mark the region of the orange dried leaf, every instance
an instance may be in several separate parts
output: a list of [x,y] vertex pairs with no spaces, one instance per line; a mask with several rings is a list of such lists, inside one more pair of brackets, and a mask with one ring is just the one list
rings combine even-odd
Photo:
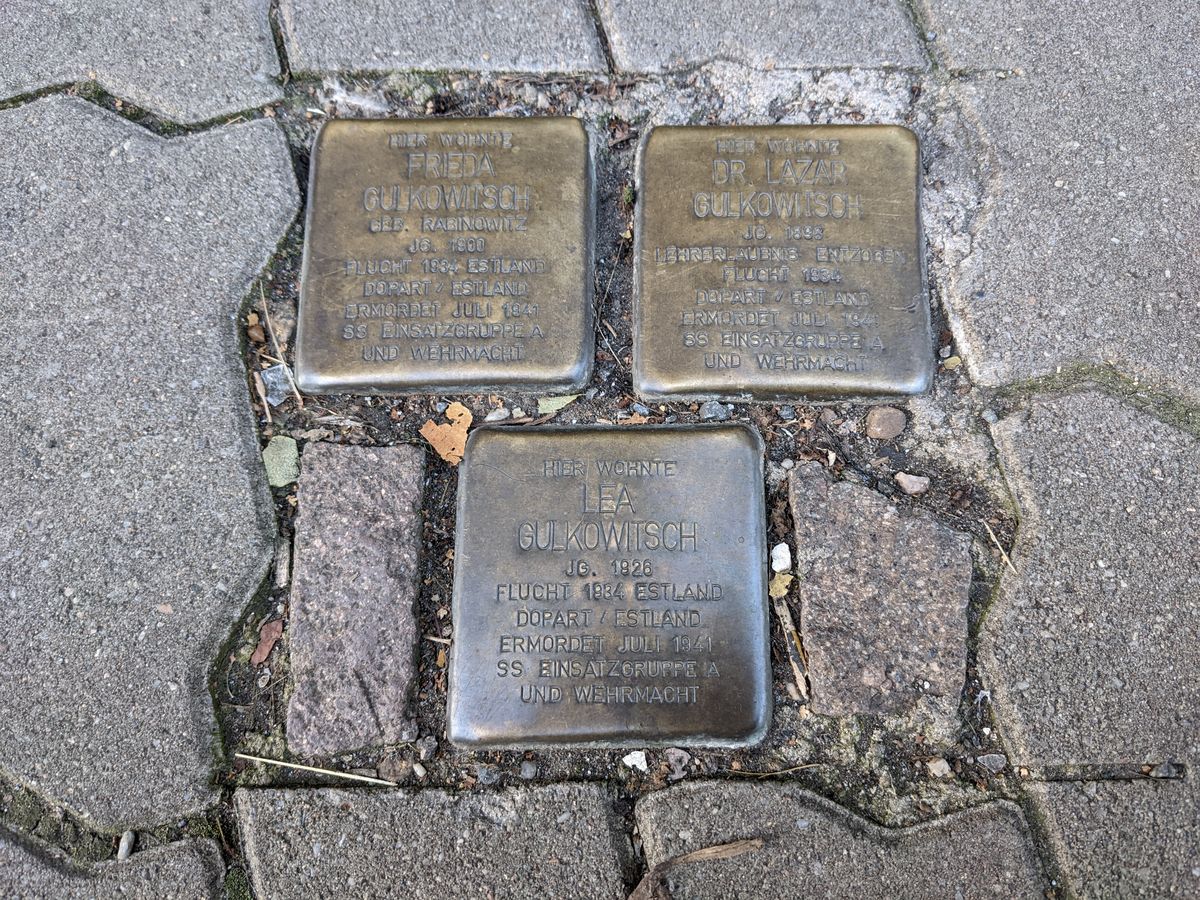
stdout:
[[419,432],[443,459],[453,465],[457,465],[463,457],[468,429],[473,420],[471,412],[458,401],[450,404],[445,413],[449,423],[436,423],[428,419]]
[[275,619],[264,624],[259,631],[259,642],[250,659],[251,665],[258,666],[265,662],[277,642],[283,633],[284,623],[282,619]]

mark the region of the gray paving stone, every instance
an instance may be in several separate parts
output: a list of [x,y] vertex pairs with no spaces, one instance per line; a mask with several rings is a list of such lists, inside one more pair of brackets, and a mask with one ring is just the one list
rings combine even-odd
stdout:
[[92,80],[113,95],[178,122],[198,122],[268,103],[280,98],[279,65],[267,19],[268,0],[177,0],[168,4],[109,3],[102,0],[74,0],[68,3],[39,0],[4,0],[0,16],[0,99],[65,84]]
[[1182,52],[1189,48],[1200,21],[1200,12],[1190,0],[1157,0],[1152,6],[1132,7],[1116,3],[1081,4],[1070,0],[1014,0],[1003,7],[966,0],[917,0],[919,9],[934,35],[933,49],[947,66],[957,70],[1021,69],[1060,73],[1075,71],[1097,74],[1119,68],[1160,68],[1159,78],[1170,84],[1169,69],[1195,65],[1195,60]]
[[1151,898],[1200,896],[1200,792],[1194,771],[1184,780],[1121,782],[1057,782],[1034,786],[1033,791],[1047,808],[1050,832],[1061,849],[1067,876],[1078,895],[1087,898]]
[[272,545],[273,519],[251,421],[234,317],[248,287],[295,215],[298,196],[284,139],[274,124],[263,120],[167,141],[84,101],[56,96],[0,112],[0,346],[0,435],[0,610],[0,772],[106,827],[157,823],[208,803],[213,717],[207,678],[215,653],[264,573]]
[[926,60],[907,12],[897,0],[778,0],[749,6],[727,0],[599,0],[598,6],[618,70],[649,73],[699,64],[716,59],[731,59],[756,68],[799,68],[832,66],[925,68]]
[[1091,392],[1035,401],[1030,410],[1002,419],[993,429],[1003,465],[1020,507],[1020,526],[1012,556],[1018,575],[1006,573],[981,635],[980,659],[985,681],[1008,724],[1016,763],[1026,765],[1159,761],[1200,757],[1200,500],[1200,441],[1104,394]]
[[424,452],[413,446],[370,448],[316,443],[306,446],[299,486],[295,546],[295,568],[288,631],[293,688],[288,707],[287,734],[290,749],[304,756],[325,755],[416,738],[416,728],[406,715],[406,698],[414,675],[417,632],[414,609],[418,588],[418,557],[422,535],[420,510],[424,473]]
[[520,788],[454,795],[433,789],[416,792],[374,792],[335,790],[241,790],[234,799],[253,885],[259,898],[340,897],[382,898],[395,896],[399,884],[410,897],[489,897],[500,900],[540,897],[624,900],[628,842],[602,788],[596,785],[578,784]]
[[607,68],[591,16],[583,0],[490,0],[486,3],[454,0],[438,5],[412,0],[358,0],[348,3],[330,3],[323,0],[280,0],[281,23],[290,65],[294,72],[383,71],[411,69],[438,70],[557,72],[602,72]]
[[694,851],[739,840],[762,838],[762,849],[726,859],[681,862],[667,870],[665,880],[673,900],[766,897],[840,898],[849,897],[930,898],[980,897],[1041,898],[1044,884],[1023,816],[1015,805],[998,801],[906,829],[881,828],[816,795],[793,786],[725,781],[687,783],[649,795],[637,803],[636,818],[650,867]]
[[88,900],[99,897],[121,897],[133,900],[182,900],[186,898],[217,898],[221,896],[224,867],[217,845],[211,841],[189,840],[133,854],[127,861],[110,861],[84,867],[70,861],[60,852],[36,848],[19,838],[0,829],[0,893],[12,898],[57,898],[61,900]]
[[1021,509],[1021,524],[1012,556],[1019,575],[1006,574],[981,634],[980,663],[985,686],[991,690],[1017,766],[1054,765],[1183,762],[1187,775],[1181,779],[1063,782],[1031,785],[1072,886],[1083,897],[1188,897],[1200,894],[1200,792],[1196,775],[1200,746],[1200,441],[1104,394],[1087,392],[1033,402],[1029,410],[1006,418],[993,427],[1002,462]]
[[811,462],[797,467],[790,478],[789,493],[796,533],[797,573],[800,579],[801,631],[808,662],[813,712],[834,715],[904,712],[923,694],[946,698],[955,706],[965,679],[968,594],[972,572],[969,536],[945,527],[924,515],[903,513],[885,497],[863,486],[845,482],[834,482],[819,463]]
[[[1053,374],[1074,364],[1109,365],[1195,398],[1200,397],[1200,262],[1191,239],[1200,210],[1195,151],[1200,139],[1200,93],[1193,88],[1199,73],[1193,37],[1200,28],[1200,6],[1187,0],[1170,0],[1150,8],[1025,0],[1002,7],[960,0],[928,0],[928,21],[937,34],[938,53],[953,65],[1018,70],[1003,77],[988,73],[960,80],[956,91],[983,132],[988,188],[969,254],[950,280],[947,294],[952,323],[970,373],[981,383],[993,385]],[[980,161],[979,151],[963,145],[964,160]]]

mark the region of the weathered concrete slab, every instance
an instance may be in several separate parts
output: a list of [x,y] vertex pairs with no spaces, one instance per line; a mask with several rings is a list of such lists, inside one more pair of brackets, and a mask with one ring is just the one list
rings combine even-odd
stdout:
[[296,213],[297,193],[286,144],[276,126],[263,120],[167,141],[81,100],[54,97],[0,112],[0,346],[0,383],[5,384],[0,414],[0,578],[0,771],[105,827],[157,823],[208,803],[213,718],[207,678],[215,653],[265,571],[272,544],[273,520],[252,427],[234,317],[249,285]]
[[1156,4],[1153,12],[1109,4],[1042,3],[1026,0],[1003,8],[960,0],[926,0],[939,56],[954,67],[1015,70],[960,79],[956,93],[984,133],[986,153],[964,146],[965,161],[981,161],[989,184],[970,250],[946,291],[954,329],[971,375],[989,386],[1053,374],[1076,365],[1114,365],[1123,372],[1152,380],[1193,398],[1200,397],[1200,309],[1196,301],[1200,264],[1190,237],[1200,216],[1200,194],[1195,181],[1195,149],[1200,138],[1200,95],[1194,88],[1196,73],[1193,35],[1200,29],[1200,7],[1185,0]]
[[612,48],[615,63],[619,71],[648,72],[687,67],[718,59],[730,59],[757,68],[796,68],[833,66],[925,68],[926,61],[911,21],[902,4],[893,0],[786,0],[751,6],[717,0],[599,0],[598,9]]
[[414,606],[418,590],[418,555],[421,544],[420,506],[424,479],[424,452],[412,445],[372,448],[313,443],[305,448],[299,485],[294,559],[295,565],[288,633],[293,688],[288,707],[287,734],[290,749],[304,756],[324,755],[416,738],[416,728],[406,715],[406,700],[415,669],[416,624]]
[[439,70],[556,72],[600,72],[607,69],[591,16],[583,0],[493,0],[487,3],[457,0],[438,5],[412,0],[369,0],[347,6],[316,0],[280,0],[281,23],[290,65],[294,72],[381,71],[410,69]]
[[185,841],[134,854],[128,860],[105,862],[86,867],[76,865],[59,852],[39,849],[0,829],[0,893],[13,898],[53,897],[62,900],[88,900],[99,897],[120,897],[135,900],[178,900],[198,898],[217,898],[221,896],[224,867],[217,844],[210,841]]
[[1046,807],[1049,831],[1059,846],[1067,877],[1080,897],[1160,898],[1200,896],[1200,793],[1194,771],[1184,780],[1162,780],[1130,782],[1054,782],[1031,788]]
[[280,98],[279,64],[268,22],[268,0],[181,0],[168,4],[115,4],[98,0],[76,0],[70,3],[48,3],[41,0],[5,0],[0,19],[0,99],[65,84],[91,80],[119,98],[179,122],[198,122],[268,103]]
[[808,662],[814,712],[837,716],[905,711],[923,694],[949,698],[955,705],[964,683],[966,667],[967,608],[972,570],[969,536],[945,527],[923,514],[903,514],[892,502],[866,487],[846,482],[834,482],[818,462],[799,465],[790,478],[789,495],[796,532],[797,573],[800,578],[801,630]]
[[980,660],[984,677],[1007,724],[1016,763],[1027,765],[1122,762],[1153,763],[1194,753],[1200,740],[1200,441],[1102,393],[1086,393],[1035,401],[1027,412],[1008,417],[993,428],[1005,470],[1020,507],[1020,527],[1012,557],[1019,574],[1005,573],[981,635]]
[[1044,884],[1023,816],[1015,805],[999,801],[902,830],[881,828],[808,791],[785,785],[726,781],[687,783],[646,796],[635,809],[649,867],[695,851],[739,840],[762,838],[763,848],[728,859],[682,862],[666,871],[665,881],[674,900],[761,897],[841,898],[851,896],[905,898],[994,896],[1008,898],[1041,898]]
[[413,793],[330,790],[243,790],[234,795],[246,859],[257,896],[275,898],[326,896],[390,896],[403,884],[406,897],[492,897],[498,900],[533,897],[623,899],[628,843],[603,789],[596,785],[574,784],[453,795],[432,789]]

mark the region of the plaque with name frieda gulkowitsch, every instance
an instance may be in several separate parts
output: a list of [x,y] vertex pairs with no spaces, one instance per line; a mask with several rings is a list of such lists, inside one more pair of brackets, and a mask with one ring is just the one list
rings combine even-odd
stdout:
[[766,587],[766,546],[761,437],[746,426],[626,428],[585,426],[562,428],[483,428],[472,433],[461,467],[452,613],[454,632],[450,662],[448,732],[455,744],[491,747],[672,745],[745,746],[761,740],[771,717],[771,684]]
[[588,136],[581,122],[574,118],[490,119],[336,120],[324,124],[313,147],[296,350],[297,383],[304,392],[400,393],[414,391],[563,390],[581,386],[590,376],[593,355],[592,284],[593,178]]
[[901,126],[850,126],[656,127],[639,147],[633,364],[635,389],[645,397],[742,400],[827,399],[915,394],[926,391],[933,373],[933,353],[919,201],[920,157],[916,135]]

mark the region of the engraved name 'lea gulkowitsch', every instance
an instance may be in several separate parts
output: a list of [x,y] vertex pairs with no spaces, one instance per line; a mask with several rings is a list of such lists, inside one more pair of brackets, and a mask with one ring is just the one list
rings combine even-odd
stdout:
[[473,433],[461,468],[453,609],[455,637],[450,659],[449,736],[456,743],[478,746],[602,746],[680,744],[739,746],[759,741],[769,721],[771,701],[765,586],[765,528],[761,438],[744,426],[625,429],[581,426],[570,428],[480,429]]

